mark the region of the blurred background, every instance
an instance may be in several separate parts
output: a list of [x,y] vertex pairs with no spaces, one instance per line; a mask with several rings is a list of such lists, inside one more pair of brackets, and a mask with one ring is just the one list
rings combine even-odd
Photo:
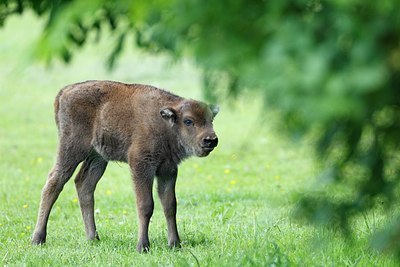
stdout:
[[[391,0],[376,1],[310,0],[288,1],[198,1],[169,0],[143,1],[65,1],[5,0],[0,3],[0,153],[3,175],[1,180],[3,201],[20,207],[28,204],[12,203],[13,195],[6,188],[31,182],[36,195],[31,197],[37,202],[40,188],[53,159],[57,141],[52,112],[53,99],[60,88],[70,83],[93,79],[152,84],[183,96],[221,104],[222,109],[215,122],[221,141],[214,158],[183,165],[182,176],[192,176],[191,172],[208,169],[208,173],[219,173],[223,179],[202,175],[196,186],[202,189],[202,178],[207,182],[204,190],[221,201],[247,199],[255,195],[264,196],[271,191],[275,192],[261,200],[271,203],[287,203],[287,214],[299,221],[331,227],[349,237],[358,236],[360,227],[370,246],[378,251],[389,251],[400,257],[399,183],[400,105],[400,4]],[[183,189],[183,199],[189,198],[194,189]],[[36,169],[33,176],[42,176],[33,182],[27,169]],[[181,184],[182,188],[190,188],[192,182],[187,180]],[[270,210],[266,208],[256,211],[264,217]],[[219,207],[213,214],[230,214]],[[118,174],[120,166],[110,166]],[[103,190],[106,195],[109,185],[105,184]],[[24,190],[19,195],[29,194]]]

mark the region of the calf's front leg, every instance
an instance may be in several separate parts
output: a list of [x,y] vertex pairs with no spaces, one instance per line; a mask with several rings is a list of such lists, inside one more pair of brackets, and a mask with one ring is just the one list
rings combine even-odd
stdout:
[[176,247],[180,247],[180,240],[177,229],[176,217],[177,209],[177,204],[175,192],[175,187],[177,175],[177,167],[173,167],[172,169],[167,169],[161,172],[157,173],[158,194],[163,207],[164,212],[167,223],[168,237],[168,244],[170,248]]
[[152,189],[155,173],[150,165],[145,163],[136,163],[131,165],[136,194],[136,200],[139,223],[138,233],[138,237],[137,250],[140,252],[146,252],[150,249],[150,244],[148,234],[149,225],[152,214],[153,214],[154,204],[152,193]]

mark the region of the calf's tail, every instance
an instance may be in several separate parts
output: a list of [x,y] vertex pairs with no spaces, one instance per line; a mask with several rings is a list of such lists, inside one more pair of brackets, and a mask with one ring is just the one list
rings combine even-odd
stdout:
[[60,102],[60,98],[63,93],[64,89],[63,89],[61,90],[60,90],[55,99],[54,105],[55,119],[56,124],[58,129],[59,129],[59,116]]

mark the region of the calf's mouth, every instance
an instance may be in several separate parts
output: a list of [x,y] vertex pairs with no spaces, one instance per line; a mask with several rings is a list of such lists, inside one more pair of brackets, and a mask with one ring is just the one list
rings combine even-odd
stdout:
[[212,152],[217,145],[217,142],[212,143],[204,144],[204,143],[200,145],[201,150],[201,154],[199,156],[201,157],[206,156],[211,152]]

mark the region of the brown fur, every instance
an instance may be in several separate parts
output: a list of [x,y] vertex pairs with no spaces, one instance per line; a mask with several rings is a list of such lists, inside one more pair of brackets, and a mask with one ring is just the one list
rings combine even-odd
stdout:
[[64,184],[69,180],[79,163],[83,162],[75,180],[87,238],[91,240],[98,239],[94,218],[94,191],[97,183],[103,174],[110,160],[127,162],[131,169],[136,193],[139,222],[138,251],[145,251],[149,249],[148,228],[154,205],[152,193],[153,179],[157,176],[158,192],[166,216],[168,231],[168,243],[170,247],[178,246],[180,242],[176,224],[176,208],[175,185],[179,162],[190,156],[207,156],[217,144],[218,140],[212,126],[213,117],[218,113],[218,108],[198,101],[188,100],[151,86],[135,84],[126,84],[108,81],[90,81],[70,85],[62,89],[55,99],[55,114],[59,135],[59,145],[56,162],[49,174],[43,190],[37,223],[32,241],[35,245],[45,243],[47,223],[51,209],[63,188]]

